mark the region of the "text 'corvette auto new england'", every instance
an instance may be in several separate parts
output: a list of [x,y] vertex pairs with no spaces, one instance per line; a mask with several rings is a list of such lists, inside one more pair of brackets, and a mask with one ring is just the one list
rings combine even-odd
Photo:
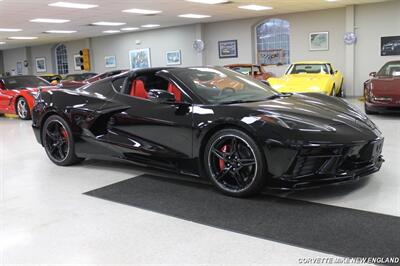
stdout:
[[112,158],[200,177],[207,176],[219,191],[232,196],[244,197],[256,194],[266,186],[281,189],[300,189],[353,181],[380,170],[383,160],[381,155],[384,138],[374,123],[357,109],[340,98],[331,97],[318,93],[294,94],[281,94],[262,82],[245,75],[220,67],[192,67],[188,68],[155,68],[134,70],[93,83],[76,90],[52,90],[41,93],[33,112],[33,127],[37,140],[44,148],[51,161],[58,165],[65,166],[78,163],[87,158]]

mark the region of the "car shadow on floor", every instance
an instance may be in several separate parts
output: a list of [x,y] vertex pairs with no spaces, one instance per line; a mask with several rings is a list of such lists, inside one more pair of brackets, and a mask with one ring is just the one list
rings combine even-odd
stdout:
[[[358,181],[350,183],[326,186],[322,187],[300,190],[284,191],[266,188],[263,190],[262,194],[286,198],[300,198],[304,200],[315,201],[328,198],[342,197],[368,185],[370,178],[365,176]],[[158,176],[161,178],[176,179],[188,182],[188,185],[193,185],[193,183],[212,185],[204,176],[200,178],[187,175],[179,174],[172,172],[134,165],[127,162],[115,161],[105,161],[92,159],[88,159],[81,164],[81,166],[86,168],[107,169],[111,169],[126,174],[132,173],[149,174]],[[216,190],[215,193],[219,193]]]

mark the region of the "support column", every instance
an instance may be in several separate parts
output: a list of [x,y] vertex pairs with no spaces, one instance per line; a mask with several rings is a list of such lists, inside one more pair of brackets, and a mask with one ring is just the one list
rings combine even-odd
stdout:
[[[344,87],[345,89],[345,94],[348,96],[355,96],[356,89],[355,86],[355,44],[351,45],[345,45],[345,69],[344,73],[345,83]],[[355,32],[355,6],[351,5],[346,7],[346,17],[345,32]]]

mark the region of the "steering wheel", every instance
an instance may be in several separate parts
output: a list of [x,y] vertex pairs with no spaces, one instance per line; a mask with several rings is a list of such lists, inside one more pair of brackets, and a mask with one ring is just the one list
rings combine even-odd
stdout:
[[229,93],[227,92],[231,92],[228,94],[236,93],[236,90],[234,88],[228,87],[223,88],[220,92],[219,95],[220,96],[222,96]]

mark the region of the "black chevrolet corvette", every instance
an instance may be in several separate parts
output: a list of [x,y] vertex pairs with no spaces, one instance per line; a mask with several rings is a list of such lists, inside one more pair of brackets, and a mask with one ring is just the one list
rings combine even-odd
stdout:
[[38,141],[42,144],[49,158],[57,165],[66,166],[81,162],[85,158],[113,158],[125,160],[139,165],[156,167],[194,176],[207,176],[219,190],[229,195],[243,197],[255,194],[265,186],[282,189],[299,189],[353,181],[379,170],[383,161],[382,156],[383,136],[374,123],[358,110],[341,99],[317,94],[279,94],[268,86],[250,77],[219,67],[195,67],[191,68],[157,68],[136,70],[93,83],[76,90],[53,90],[41,92],[33,111],[33,128]]

